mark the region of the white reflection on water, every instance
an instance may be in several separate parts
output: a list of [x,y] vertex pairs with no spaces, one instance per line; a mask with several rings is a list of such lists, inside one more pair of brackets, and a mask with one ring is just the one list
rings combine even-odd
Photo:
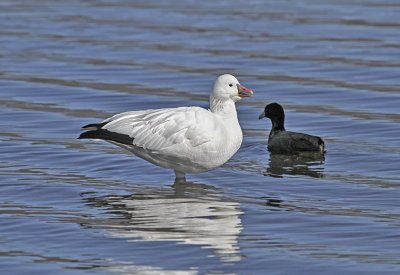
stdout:
[[[131,241],[173,241],[180,244],[199,245],[204,248],[211,248],[215,256],[219,257],[223,261],[230,262],[239,261],[238,237],[242,229],[240,215],[244,214],[240,209],[239,203],[226,200],[220,193],[208,193],[207,186],[191,183],[175,184],[173,188],[173,194],[164,190],[156,190],[144,192],[140,191],[130,195],[95,198],[97,206],[106,206],[114,213],[122,214],[123,219],[111,219],[103,224],[113,237],[127,238]],[[190,189],[191,193],[187,194],[186,189]]]
[[187,275],[198,274],[197,270],[164,270],[160,268],[150,266],[140,265],[135,265],[127,263],[126,264],[118,266],[113,266],[107,267],[107,271],[113,273],[120,273],[134,275],[138,274],[141,275]]

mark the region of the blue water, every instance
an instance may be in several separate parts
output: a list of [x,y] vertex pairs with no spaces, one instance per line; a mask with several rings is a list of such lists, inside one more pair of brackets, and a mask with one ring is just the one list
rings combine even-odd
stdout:
[[[0,266],[3,274],[359,274],[400,274],[400,138],[400,65],[399,4],[395,1],[255,1],[100,1],[41,1],[5,0],[0,2]],[[83,125],[100,121],[116,113],[132,110],[184,106],[208,106],[207,100],[216,76],[224,73],[234,74],[242,84],[254,91],[254,97],[237,103],[237,109],[244,136],[242,147],[228,163],[210,172],[188,176],[189,184],[174,184],[173,172],[152,165],[107,142],[76,139]],[[266,149],[270,121],[257,119],[266,104],[277,101],[286,109],[286,129],[319,135],[325,140],[327,152],[324,158],[271,156]]]

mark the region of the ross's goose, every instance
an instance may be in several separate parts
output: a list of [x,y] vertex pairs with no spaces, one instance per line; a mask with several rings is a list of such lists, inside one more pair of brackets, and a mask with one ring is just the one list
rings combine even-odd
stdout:
[[211,170],[223,164],[231,158],[241,145],[243,136],[237,117],[235,102],[244,97],[251,97],[253,92],[241,85],[235,77],[225,73],[217,78],[210,96],[210,110],[199,107],[184,107],[133,111],[117,114],[97,124],[90,124],[83,127],[86,131],[80,135],[78,139],[102,139],[126,149],[138,156],[154,164],[165,168],[175,170],[176,182],[184,182],[186,173],[199,173]]
[[280,104],[276,103],[271,103],[266,106],[263,113],[259,115],[259,119],[266,117],[271,119],[272,125],[268,140],[268,150],[273,153],[288,154],[292,154],[305,151],[308,151],[324,153],[324,141],[319,137],[301,133],[286,131],[284,126],[284,122],[285,116],[283,108]]

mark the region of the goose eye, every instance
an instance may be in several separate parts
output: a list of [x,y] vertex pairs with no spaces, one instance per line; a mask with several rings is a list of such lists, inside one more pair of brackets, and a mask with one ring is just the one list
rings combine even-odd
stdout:
[[234,84],[229,84],[230,87],[234,86],[232,85]]

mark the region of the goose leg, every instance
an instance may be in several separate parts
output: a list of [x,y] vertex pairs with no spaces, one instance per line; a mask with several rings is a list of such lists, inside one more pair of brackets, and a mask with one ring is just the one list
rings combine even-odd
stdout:
[[186,183],[185,173],[182,173],[178,171],[175,171],[175,177],[176,175],[175,182],[176,183]]

